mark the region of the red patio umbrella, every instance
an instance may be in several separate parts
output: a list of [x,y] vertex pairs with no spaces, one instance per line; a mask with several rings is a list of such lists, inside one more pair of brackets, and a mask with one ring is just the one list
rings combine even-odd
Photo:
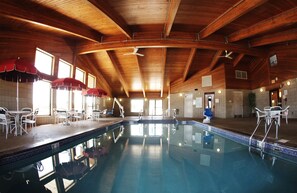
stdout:
[[[89,88],[82,93],[84,96],[99,97],[106,96],[107,94],[107,92],[102,89],[98,88]],[[93,98],[92,109],[93,107],[94,106],[96,102],[93,100],[96,98]]]
[[17,110],[19,110],[19,81],[20,83],[27,82],[32,82],[36,81],[40,79],[40,73],[35,67],[32,63],[23,59],[8,59],[1,62],[0,63],[0,79],[8,81],[17,82],[17,98],[16,96],[17,104]]
[[98,88],[88,88],[84,93],[83,91],[83,95],[86,96],[94,96],[99,97],[106,96],[107,94],[107,92],[102,89]]
[[51,83],[53,89],[58,89],[75,90],[79,90],[86,89],[86,85],[82,82],[73,78],[59,78],[55,80]]

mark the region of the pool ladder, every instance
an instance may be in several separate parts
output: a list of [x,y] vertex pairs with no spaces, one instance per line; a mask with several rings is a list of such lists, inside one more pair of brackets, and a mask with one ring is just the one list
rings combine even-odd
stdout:
[[[252,144],[252,140],[263,119],[260,119],[257,124],[257,125],[249,139],[249,152],[253,148],[260,151],[260,154],[263,160],[264,156],[264,154],[263,154],[265,146],[265,140],[266,140],[269,133],[274,122],[276,126],[276,130],[278,129],[278,125],[277,120],[273,119],[272,118],[270,122],[268,125],[265,119],[265,135],[263,139],[259,142],[257,139],[257,143],[256,146],[253,146]],[[278,137],[276,132],[276,134],[276,140]]]

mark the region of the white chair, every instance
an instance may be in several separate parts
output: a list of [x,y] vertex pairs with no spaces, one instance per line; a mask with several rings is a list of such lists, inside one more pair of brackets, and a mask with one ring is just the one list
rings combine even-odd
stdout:
[[63,124],[64,125],[70,125],[69,120],[71,117],[71,115],[65,110],[56,110],[55,113],[55,123],[60,123],[61,120]]
[[286,119],[286,124],[288,124],[288,118],[289,110],[290,106],[287,106],[285,109],[281,110],[281,115],[285,117]]
[[27,111],[31,113],[32,112],[33,112],[32,108],[26,107],[25,107],[20,110],[22,111]]
[[1,124],[4,128],[5,126],[6,132],[6,138],[7,140],[7,136],[9,132],[9,130],[11,127],[11,126],[14,122],[9,119],[6,114],[0,113],[0,126]]
[[265,122],[266,120],[267,112],[266,111],[262,111],[259,109],[255,107],[256,112],[257,116],[257,123],[258,125],[262,118]]
[[85,111],[83,110],[79,111],[76,111],[72,117],[75,121],[81,120],[85,120],[86,114],[85,116]]
[[22,122],[21,124],[26,126],[22,128],[27,134],[28,132],[28,128],[27,130],[28,126],[27,127],[28,123],[31,127],[31,128],[35,126],[36,128],[36,117],[39,111],[38,107],[37,109],[35,109],[34,113],[32,112],[28,114],[24,115],[23,114],[21,118]]
[[95,109],[93,110],[92,111],[92,115],[91,116],[92,120],[99,120],[101,112],[100,110]]

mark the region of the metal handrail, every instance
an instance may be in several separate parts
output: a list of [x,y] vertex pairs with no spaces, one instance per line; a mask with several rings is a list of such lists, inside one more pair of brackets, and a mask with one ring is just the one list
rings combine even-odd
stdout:
[[[260,119],[257,124],[257,125],[249,139],[249,152],[251,149],[251,144],[252,146],[251,142],[252,144],[252,139],[256,132],[262,120],[263,119]],[[265,124],[266,124],[266,123],[265,122]]]

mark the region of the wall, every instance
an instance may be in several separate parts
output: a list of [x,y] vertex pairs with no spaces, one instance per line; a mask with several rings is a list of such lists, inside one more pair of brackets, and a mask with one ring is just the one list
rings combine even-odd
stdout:
[[[5,107],[11,110],[17,110],[16,95],[17,97],[17,83],[13,82],[5,81],[0,79],[0,105],[1,107]],[[33,104],[32,98],[33,90],[33,83],[19,83],[19,109],[23,108],[24,107],[28,107],[32,108]]]

